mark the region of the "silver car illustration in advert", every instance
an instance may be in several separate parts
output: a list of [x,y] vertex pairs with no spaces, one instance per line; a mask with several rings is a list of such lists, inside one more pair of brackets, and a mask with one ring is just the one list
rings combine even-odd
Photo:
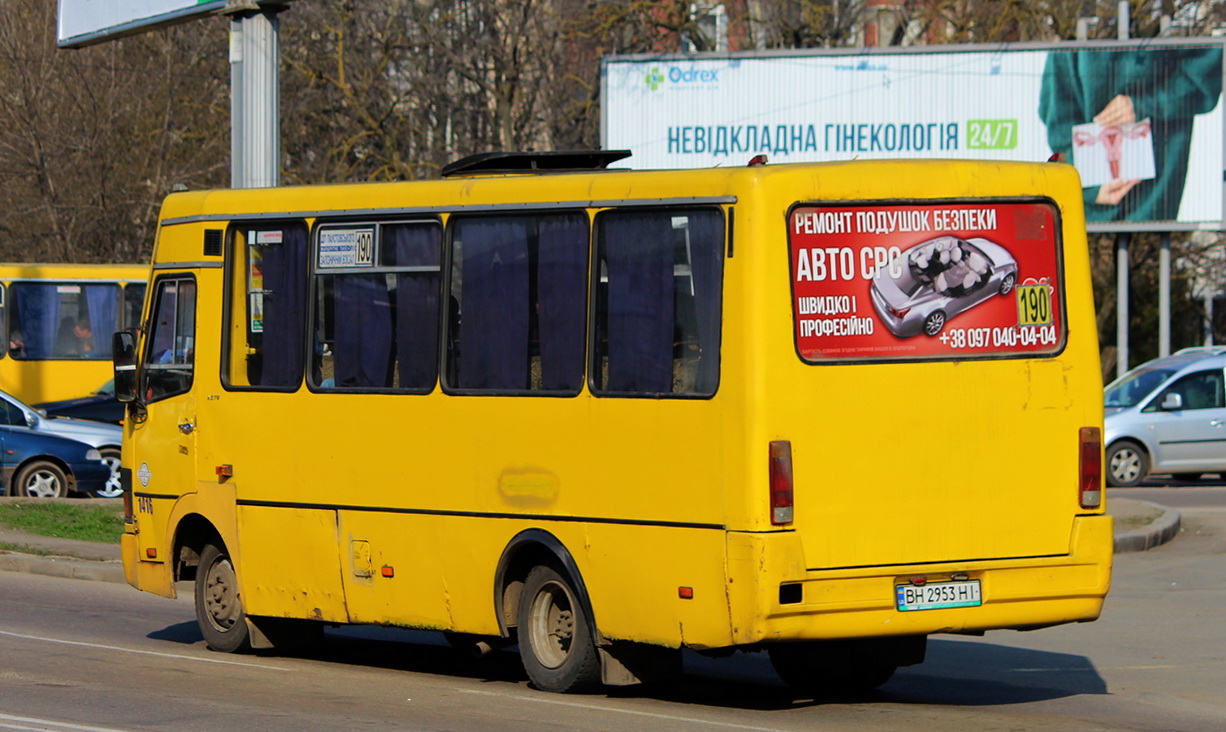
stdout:
[[996,295],[1008,295],[1017,283],[1018,264],[1007,249],[984,238],[961,239],[954,236],[942,236],[911,247],[875,271],[870,290],[871,300],[879,319],[894,336],[905,338],[921,335],[936,336],[943,329],[947,321]]

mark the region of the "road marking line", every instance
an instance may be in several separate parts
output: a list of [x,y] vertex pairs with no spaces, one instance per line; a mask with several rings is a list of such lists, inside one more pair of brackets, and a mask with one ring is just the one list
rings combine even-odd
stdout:
[[263,670],[289,671],[289,669],[272,666],[219,659],[196,657],[187,655],[166,653],[83,642],[29,635],[0,630],[0,635],[31,640],[115,651],[174,659],[185,660],[207,663],[255,668]]
[[595,705],[588,703],[568,702],[545,697],[524,696],[479,690],[460,689],[461,693],[489,696],[568,707],[590,711],[594,710],[670,721],[728,729],[745,730],[753,732],[781,732],[785,728],[751,726],[715,721],[710,721],[664,714],[623,709],[602,705]]
[[[0,714],[0,728],[18,730],[30,730],[36,732],[45,732],[49,730],[72,730],[80,732],[126,732],[118,729],[74,724],[43,719],[22,717]],[[40,726],[23,726],[17,723],[35,724]]]

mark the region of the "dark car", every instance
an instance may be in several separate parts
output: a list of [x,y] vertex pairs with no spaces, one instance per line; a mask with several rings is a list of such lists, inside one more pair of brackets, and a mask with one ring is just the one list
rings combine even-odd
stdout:
[[36,432],[24,427],[0,426],[0,486],[6,495],[36,497],[65,497],[72,493],[95,494],[104,490],[111,474],[111,468],[103,462],[99,450],[87,444],[70,439]]
[[125,405],[115,398],[113,380],[109,380],[91,395],[65,400],[41,403],[32,405],[52,416],[73,418],[105,422],[122,425],[125,414]]

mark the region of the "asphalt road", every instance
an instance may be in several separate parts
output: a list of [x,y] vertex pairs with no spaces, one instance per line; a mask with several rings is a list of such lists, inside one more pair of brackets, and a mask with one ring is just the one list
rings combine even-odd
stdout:
[[435,634],[376,629],[330,632],[322,650],[308,657],[221,655],[206,650],[195,626],[190,598],[168,601],[118,585],[0,571],[0,729],[79,730],[481,730],[813,730],[1214,730],[1226,729],[1226,562],[1226,513],[1212,506],[1183,508],[1183,530],[1172,542],[1148,551],[1117,556],[1114,586],[1103,617],[1097,622],[1023,633],[1000,631],[981,638],[934,638],[926,664],[902,670],[877,693],[855,700],[796,699],[777,680],[762,656],[741,654],[721,660],[686,656],[686,677],[670,683],[578,697],[543,694],[528,687],[515,653],[501,652],[479,662],[454,653]]

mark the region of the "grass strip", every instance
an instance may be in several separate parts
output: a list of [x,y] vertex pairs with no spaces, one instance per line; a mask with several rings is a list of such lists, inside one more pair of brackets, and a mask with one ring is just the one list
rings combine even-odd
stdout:
[[114,507],[91,505],[84,503],[33,499],[29,501],[7,501],[0,504],[0,523],[17,530],[44,536],[103,543],[116,543],[123,532],[123,519]]

